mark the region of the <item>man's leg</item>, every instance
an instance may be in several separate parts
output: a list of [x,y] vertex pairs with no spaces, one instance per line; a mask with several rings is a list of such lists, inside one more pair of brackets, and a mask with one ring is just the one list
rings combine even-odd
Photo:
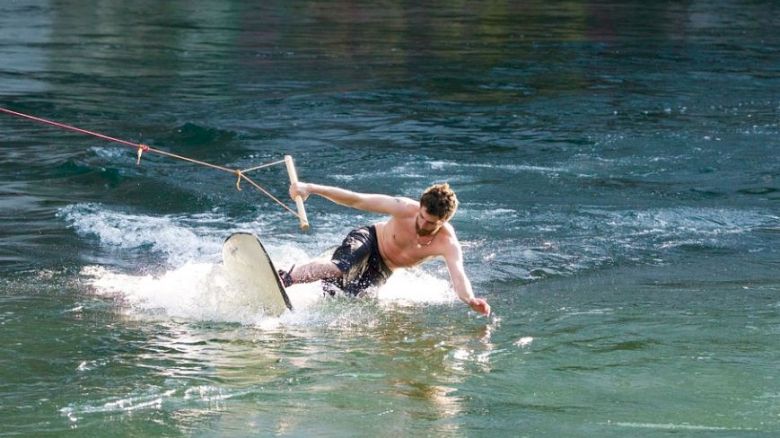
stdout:
[[293,267],[289,273],[291,279],[293,284],[302,283],[308,283],[320,280],[334,278],[342,275],[341,271],[338,268],[332,261],[326,260],[316,260],[306,264]]
[[346,275],[350,278],[362,274],[368,257],[371,251],[370,234],[368,227],[363,227],[350,232],[339,247],[335,250],[331,260],[314,260],[304,265],[292,267],[289,272],[279,271],[279,275],[285,287],[299,283],[307,283],[319,280],[327,280],[341,277]]

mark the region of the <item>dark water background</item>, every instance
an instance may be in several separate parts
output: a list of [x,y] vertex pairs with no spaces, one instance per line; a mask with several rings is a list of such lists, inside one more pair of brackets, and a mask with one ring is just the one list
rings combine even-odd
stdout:
[[[5,1],[0,6],[0,106],[68,123],[220,165],[241,168],[294,155],[301,179],[416,198],[431,182],[450,181],[462,203],[453,223],[465,248],[466,268],[478,293],[492,302],[495,318],[479,318],[454,300],[441,262],[401,274],[372,301],[314,301],[277,320],[248,309],[217,280],[220,244],[230,231],[250,230],[262,235],[276,261],[285,266],[318,254],[351,228],[380,218],[312,199],[307,204],[313,231],[299,234],[294,217],[248,187],[236,192],[232,176],[146,153],[138,167],[132,149],[2,115],[0,129],[0,435],[367,436],[655,436],[659,435],[774,436],[780,429],[780,297],[780,140],[780,7],[772,1],[597,2],[236,2]],[[271,192],[284,195],[287,175],[278,165],[253,174]],[[316,298],[316,290],[302,288],[290,295]]]

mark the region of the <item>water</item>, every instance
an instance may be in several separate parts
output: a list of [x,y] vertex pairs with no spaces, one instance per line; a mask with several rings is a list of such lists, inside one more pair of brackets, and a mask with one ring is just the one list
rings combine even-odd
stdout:
[[[276,319],[240,305],[240,291],[229,290],[219,270],[221,242],[231,231],[248,230],[261,234],[278,265],[297,264],[337,243],[350,228],[380,219],[317,199],[307,201],[312,231],[301,235],[295,218],[249,187],[236,191],[233,176],[146,153],[137,167],[133,150],[4,115],[0,124],[0,435],[333,436],[775,436],[780,430],[780,384],[777,377],[780,325],[780,160],[777,153],[780,128],[780,15],[774,2],[501,2],[416,5],[393,2],[301,2],[256,5],[245,2],[54,2],[28,0],[0,4],[0,83],[2,106],[75,125],[213,163],[242,168],[294,155],[301,179],[368,191],[415,197],[433,181],[450,181],[462,203],[453,223],[464,246],[466,268],[478,294],[487,298],[496,312],[490,320],[474,315],[455,299],[441,261],[398,274],[369,301],[320,299],[316,285],[291,288],[296,311]],[[287,175],[280,165],[252,175],[271,192],[284,195]]]

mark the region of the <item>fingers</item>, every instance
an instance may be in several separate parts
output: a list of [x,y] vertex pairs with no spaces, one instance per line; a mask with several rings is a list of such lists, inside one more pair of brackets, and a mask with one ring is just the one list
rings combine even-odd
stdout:
[[484,304],[483,312],[481,313],[486,316],[490,316],[491,312],[491,308],[489,304],[485,301]]
[[487,301],[481,298],[474,298],[469,304],[473,310],[486,316],[489,316],[491,312],[491,308]]
[[309,194],[305,189],[305,183],[295,182],[290,185],[289,190],[289,194],[292,199],[294,199],[299,195],[304,201],[308,198]]

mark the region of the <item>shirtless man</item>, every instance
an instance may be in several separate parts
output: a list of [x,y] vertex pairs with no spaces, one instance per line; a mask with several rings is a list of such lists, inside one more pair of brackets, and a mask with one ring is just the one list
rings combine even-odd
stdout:
[[390,216],[387,220],[351,231],[334,253],[331,260],[316,260],[304,265],[291,268],[289,272],[280,271],[280,276],[285,286],[322,280],[326,284],[335,285],[349,295],[358,296],[369,287],[383,284],[395,269],[415,266],[433,257],[444,257],[453,287],[459,299],[481,314],[490,315],[490,307],[486,300],[474,296],[471,284],[464,271],[461,246],[449,221],[457,209],[458,202],[455,194],[446,183],[431,186],[423,194],[419,202],[409,198],[359,193],[335,187],[300,182],[290,185],[290,197],[301,196],[304,200],[312,193],[344,206]]

